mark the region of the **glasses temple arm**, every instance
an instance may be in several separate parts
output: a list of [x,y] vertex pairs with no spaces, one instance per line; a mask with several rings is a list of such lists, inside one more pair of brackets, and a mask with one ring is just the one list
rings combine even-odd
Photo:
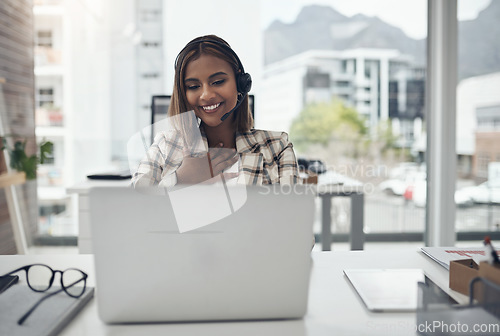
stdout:
[[1,277],[13,274],[14,273],[24,270],[26,270],[27,266],[24,266],[22,267],[9,272],[2,275],[0,275],[0,277]]
[[32,313],[43,301],[50,297],[59,293],[63,291],[62,287],[61,289],[58,290],[54,292],[50,293],[39,299],[39,301],[32,306],[18,321],[18,325],[22,325],[24,322]]

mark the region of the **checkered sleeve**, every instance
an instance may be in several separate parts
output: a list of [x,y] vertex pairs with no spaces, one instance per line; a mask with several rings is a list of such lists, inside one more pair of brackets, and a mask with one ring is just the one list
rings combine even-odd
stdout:
[[297,160],[293,147],[293,145],[288,139],[288,134],[282,131],[279,142],[282,149],[278,155],[278,164],[279,178],[280,184],[296,184],[300,183]]
[[177,181],[175,172],[182,162],[183,156],[183,151],[182,142],[178,134],[173,132],[161,132],[156,135],[153,143],[149,148],[145,156],[141,161],[136,172],[132,176],[132,185],[135,187],[142,187],[158,185],[165,187],[170,187],[176,185]]

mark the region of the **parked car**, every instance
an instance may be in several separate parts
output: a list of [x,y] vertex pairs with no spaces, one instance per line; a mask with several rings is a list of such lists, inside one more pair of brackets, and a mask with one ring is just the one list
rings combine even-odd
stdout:
[[378,187],[380,190],[389,194],[400,196],[404,196],[407,189],[411,184],[423,174],[425,175],[425,168],[419,167],[416,163],[406,162],[399,164],[396,168],[392,169],[389,175],[390,179],[384,181],[379,184]]
[[491,185],[488,181],[476,186],[465,187],[459,190],[469,197],[475,203],[482,204],[486,204],[491,203],[500,204],[500,185]]
[[415,182],[421,179],[425,179],[425,172],[420,171],[409,171],[406,175],[384,181],[378,185],[379,189],[387,193],[391,194],[405,197],[405,199],[411,200],[411,191]]
[[390,179],[382,182],[378,186],[380,190],[388,194],[396,195],[398,196],[402,196],[406,190],[407,184],[406,184],[404,179],[396,178],[392,179]]
[[311,159],[299,158],[297,159],[299,168],[300,171],[311,172],[315,174],[322,174],[326,172],[327,170],[326,166],[321,160],[315,159]]
[[[425,179],[416,182],[412,188],[412,197],[411,199],[416,207],[426,207],[426,190],[427,184]],[[455,191],[454,196],[455,204],[460,207],[464,207],[473,205],[474,203],[469,194],[465,192],[461,189]]]

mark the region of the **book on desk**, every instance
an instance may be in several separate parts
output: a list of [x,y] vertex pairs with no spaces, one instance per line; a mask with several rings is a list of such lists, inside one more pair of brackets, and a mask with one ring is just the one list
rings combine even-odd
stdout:
[[61,292],[43,301],[22,325],[18,325],[18,320],[42,297],[51,292],[60,289],[54,286],[50,291],[41,293],[32,291],[27,285],[18,284],[11,287],[0,295],[0,335],[19,336],[55,336],[69,323],[92,298],[94,294],[94,288],[87,287],[83,296],[77,299],[71,297],[65,293]]

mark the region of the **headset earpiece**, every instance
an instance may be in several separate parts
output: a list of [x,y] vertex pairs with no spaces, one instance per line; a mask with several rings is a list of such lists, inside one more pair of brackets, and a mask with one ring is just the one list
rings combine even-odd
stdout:
[[250,74],[246,73],[239,73],[236,80],[237,86],[237,91],[243,95],[244,97],[250,91],[252,84],[252,80]]

